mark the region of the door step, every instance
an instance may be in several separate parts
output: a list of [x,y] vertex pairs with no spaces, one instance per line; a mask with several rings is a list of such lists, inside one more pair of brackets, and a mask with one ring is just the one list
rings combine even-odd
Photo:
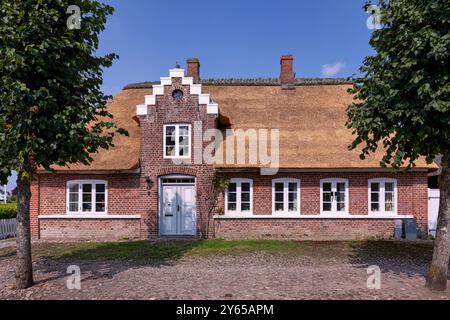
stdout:
[[158,241],[196,241],[197,239],[197,237],[195,236],[160,236],[155,240]]

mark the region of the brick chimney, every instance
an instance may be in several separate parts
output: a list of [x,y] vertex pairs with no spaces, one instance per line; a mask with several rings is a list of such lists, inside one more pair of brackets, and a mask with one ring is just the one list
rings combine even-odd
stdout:
[[292,55],[283,55],[280,62],[281,66],[280,80],[282,89],[295,89],[295,74],[293,71],[293,59],[294,59]]
[[193,82],[195,83],[199,83],[200,77],[200,64],[199,59],[195,58],[191,58],[187,60],[187,76],[193,78]]

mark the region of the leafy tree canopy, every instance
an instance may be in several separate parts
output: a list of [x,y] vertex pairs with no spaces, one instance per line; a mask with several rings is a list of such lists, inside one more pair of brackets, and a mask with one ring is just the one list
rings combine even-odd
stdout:
[[[23,177],[30,176],[38,166],[50,170],[51,165],[63,165],[80,162],[88,165],[92,160],[91,155],[99,149],[111,147],[114,133],[127,134],[125,130],[116,127],[111,120],[112,116],[106,108],[106,102],[110,97],[101,92],[103,68],[109,67],[117,56],[113,53],[102,56],[95,56],[98,45],[98,35],[104,28],[107,16],[113,13],[113,7],[96,1],[88,0],[24,0],[18,1],[0,0],[0,179],[4,182],[12,169],[23,172]],[[67,21],[71,15],[67,11],[70,5],[79,6],[81,14],[81,25],[79,29],[69,29]]]
[[361,70],[362,76],[355,79],[355,87],[349,91],[358,99],[348,109],[348,127],[354,130],[357,137],[351,146],[352,149],[363,143],[361,158],[382,146],[386,151],[381,166],[390,165],[397,167],[406,163],[410,166],[414,166],[414,160],[423,155],[430,163],[438,153],[450,152],[450,84],[449,80],[450,60],[450,0],[381,0],[378,4],[381,14],[382,28],[373,32],[370,43],[377,53],[365,59]]

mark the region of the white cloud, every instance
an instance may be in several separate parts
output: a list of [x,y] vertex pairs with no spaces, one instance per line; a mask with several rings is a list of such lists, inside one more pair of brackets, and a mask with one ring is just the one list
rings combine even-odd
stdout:
[[322,75],[325,77],[333,77],[338,73],[344,68],[345,68],[345,64],[341,62],[338,62],[334,64],[326,64],[322,66]]

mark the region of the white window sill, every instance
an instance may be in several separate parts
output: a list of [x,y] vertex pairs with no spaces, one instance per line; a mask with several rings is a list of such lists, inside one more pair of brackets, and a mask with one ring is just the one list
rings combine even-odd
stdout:
[[42,215],[38,216],[38,219],[139,219],[142,217],[139,215],[117,215],[95,214],[67,214],[65,215]]
[[191,159],[191,156],[181,157],[176,157],[164,156],[163,159],[172,160],[187,160]]
[[311,214],[307,215],[295,214],[281,214],[276,214],[261,215],[239,214],[235,214],[215,215],[213,219],[411,219],[415,217],[412,215],[398,215],[394,214],[384,215],[361,215],[339,214],[325,214],[315,215]]

